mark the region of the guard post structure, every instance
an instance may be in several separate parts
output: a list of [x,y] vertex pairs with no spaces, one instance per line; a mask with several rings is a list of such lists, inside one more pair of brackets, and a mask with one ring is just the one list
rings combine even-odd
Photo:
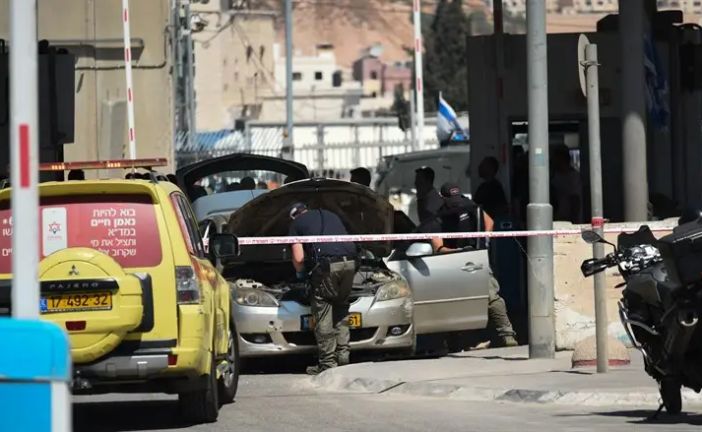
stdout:
[[72,431],[70,387],[71,375],[70,347],[67,335],[60,327],[48,321],[7,318],[0,318],[0,343],[2,347],[0,358],[0,424],[0,431],[15,432],[68,432]]

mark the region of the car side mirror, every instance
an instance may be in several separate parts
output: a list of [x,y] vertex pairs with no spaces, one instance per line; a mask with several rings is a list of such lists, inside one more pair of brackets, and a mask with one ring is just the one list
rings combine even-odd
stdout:
[[235,235],[226,233],[218,233],[210,236],[209,247],[209,251],[218,259],[237,257],[240,253],[238,238]]
[[428,256],[433,255],[433,246],[429,243],[414,243],[409,246],[406,252],[406,256],[414,258]]

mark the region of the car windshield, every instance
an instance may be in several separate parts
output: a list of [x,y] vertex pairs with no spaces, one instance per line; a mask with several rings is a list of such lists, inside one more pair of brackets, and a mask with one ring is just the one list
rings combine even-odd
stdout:
[[215,174],[200,179],[197,184],[205,189],[208,194],[212,194],[238,191],[265,190],[277,187],[283,180],[278,173],[267,171],[243,171],[228,171]]
[[215,215],[219,215],[228,216],[232,213],[240,208],[244,205],[258,196],[268,192],[268,189],[257,189],[251,190],[226,191],[203,196],[195,200],[193,206],[198,222]]

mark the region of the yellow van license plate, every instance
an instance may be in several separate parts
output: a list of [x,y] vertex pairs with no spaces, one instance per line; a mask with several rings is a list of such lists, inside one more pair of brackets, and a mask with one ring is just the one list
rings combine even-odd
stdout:
[[112,310],[112,292],[95,292],[91,293],[70,294],[46,296],[41,298],[41,312],[46,313],[68,312]]

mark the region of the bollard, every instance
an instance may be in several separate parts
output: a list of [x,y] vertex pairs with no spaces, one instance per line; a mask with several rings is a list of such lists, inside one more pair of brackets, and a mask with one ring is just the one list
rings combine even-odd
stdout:
[[0,431],[65,432],[72,431],[70,386],[71,380],[71,370],[70,349],[68,337],[62,329],[51,322],[8,318],[0,318],[0,343],[2,347],[0,358],[0,423]]

